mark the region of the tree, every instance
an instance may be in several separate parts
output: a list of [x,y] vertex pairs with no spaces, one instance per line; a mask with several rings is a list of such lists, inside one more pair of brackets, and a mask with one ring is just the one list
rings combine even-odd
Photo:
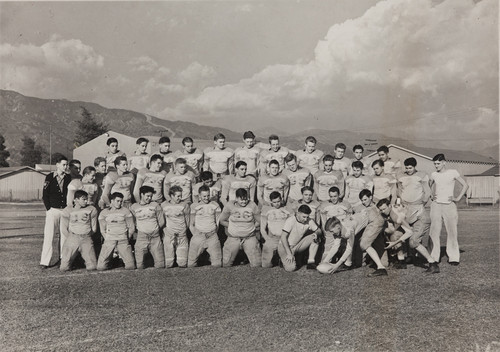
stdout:
[[106,123],[96,121],[91,112],[90,112],[84,107],[80,105],[81,111],[81,120],[77,121],[77,130],[75,136],[75,146],[79,146],[84,144],[89,141],[107,132],[108,128]]
[[43,149],[41,146],[37,146],[32,138],[26,136],[22,139],[23,145],[21,152],[22,161],[21,159],[22,165],[34,167],[36,163],[40,163],[42,159]]
[[59,159],[61,157],[65,157],[65,155],[59,152],[54,152],[56,153],[52,153],[52,158],[51,156],[52,164],[55,165],[55,161]]
[[6,150],[6,148],[4,144],[5,142],[5,138],[0,133],[0,167],[9,167],[9,163],[7,161],[10,155],[10,152]]

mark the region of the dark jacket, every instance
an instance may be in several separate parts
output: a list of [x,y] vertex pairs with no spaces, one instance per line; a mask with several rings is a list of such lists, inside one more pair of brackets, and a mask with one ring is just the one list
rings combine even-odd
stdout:
[[71,181],[71,176],[67,174],[64,175],[63,186],[63,191],[60,190],[57,180],[55,171],[46,176],[44,185],[43,190],[43,201],[46,208],[48,210],[51,208],[55,208],[62,209],[67,206],[66,201],[68,189],[68,186]]

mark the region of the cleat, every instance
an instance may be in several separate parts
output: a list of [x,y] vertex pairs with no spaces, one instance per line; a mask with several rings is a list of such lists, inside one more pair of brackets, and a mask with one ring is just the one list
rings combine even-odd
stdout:
[[317,267],[318,266],[314,263],[307,263],[307,267],[306,265],[307,270],[315,270]]
[[388,274],[386,269],[384,268],[380,269],[377,269],[368,275],[369,277],[382,276],[387,276]]
[[353,269],[353,266],[351,265],[347,266],[349,265],[342,264],[339,268],[338,271],[348,271]]
[[459,262],[455,261],[449,261],[449,264],[453,266],[458,266],[459,264]]
[[428,269],[424,272],[427,273],[432,274],[439,273],[440,271],[438,264],[439,263],[430,263]]

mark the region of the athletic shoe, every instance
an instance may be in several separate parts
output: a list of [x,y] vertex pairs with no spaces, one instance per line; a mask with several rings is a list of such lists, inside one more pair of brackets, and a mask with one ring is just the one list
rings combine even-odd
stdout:
[[353,268],[353,266],[351,265],[349,266],[343,263],[339,268],[338,271],[345,271],[352,270]]
[[458,266],[459,264],[459,262],[455,261],[449,261],[449,264],[453,266]]
[[407,265],[405,261],[403,260],[401,260],[397,262],[392,266],[396,269],[407,269]]
[[48,268],[48,266],[46,265],[40,265],[40,269],[43,270],[49,269]]
[[425,272],[425,273],[436,274],[434,273],[439,273],[440,271],[438,263],[431,263],[430,262],[429,267]]
[[318,266],[314,263],[307,263],[307,267],[306,265],[307,270],[315,270],[317,267]]
[[386,269],[384,268],[382,269],[377,269],[369,274],[368,275],[369,277],[382,276],[387,276],[388,274]]

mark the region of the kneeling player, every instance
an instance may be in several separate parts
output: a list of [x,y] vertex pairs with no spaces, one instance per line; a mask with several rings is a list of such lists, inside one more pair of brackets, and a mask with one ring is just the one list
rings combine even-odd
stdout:
[[76,257],[80,253],[85,262],[86,270],[95,270],[97,262],[92,239],[92,234],[96,232],[97,228],[97,209],[93,206],[88,206],[88,193],[82,190],[77,190],[74,195],[74,205],[68,205],[61,214],[61,232],[66,238],[62,251],[60,270],[65,271],[71,270],[71,266]]
[[[335,217],[331,217],[326,222],[324,227],[325,231],[325,251],[322,258],[322,262],[318,265],[317,270],[324,274],[331,274],[338,270],[346,261],[350,259],[352,252],[354,240],[354,228],[348,229],[344,227],[339,219]],[[330,263],[332,259],[336,254],[342,238],[347,239],[346,247],[343,254],[339,260],[334,264]],[[346,268],[351,268],[349,264]]]
[[224,244],[223,251],[223,267],[232,266],[235,259],[240,249],[243,249],[248,258],[251,267],[260,267],[262,263],[260,246],[256,234],[259,230],[260,225],[258,208],[256,204],[250,201],[248,193],[245,189],[241,188],[235,191],[236,201],[228,203],[223,210],[220,220],[221,225],[225,226],[228,237]]
[[[278,252],[281,260],[286,271],[293,271],[297,269],[295,254],[303,252],[309,248],[309,253],[307,269],[316,269],[315,258],[318,248],[319,237],[321,234],[321,230],[313,220],[309,218],[312,210],[306,205],[301,205],[296,212],[295,215],[287,219],[283,227],[280,241],[278,247]],[[314,232],[306,236],[303,236],[308,232]]]
[[131,246],[129,241],[135,229],[133,216],[129,209],[122,207],[123,201],[123,195],[118,192],[113,192],[110,197],[110,208],[104,209],[99,216],[99,224],[104,240],[97,264],[97,270],[104,270],[108,269],[108,264],[112,257],[114,250],[117,249],[119,255],[123,260],[125,265],[125,269],[135,269],[135,264]]
[[139,189],[140,199],[139,203],[133,203],[130,209],[135,218],[137,229],[137,239],[135,245],[135,257],[138,269],[144,269],[144,257],[149,251],[153,258],[155,268],[165,268],[165,263],[162,242],[160,236],[160,228],[164,227],[165,221],[161,208],[158,203],[152,201],[155,190],[149,186],[141,186]]

